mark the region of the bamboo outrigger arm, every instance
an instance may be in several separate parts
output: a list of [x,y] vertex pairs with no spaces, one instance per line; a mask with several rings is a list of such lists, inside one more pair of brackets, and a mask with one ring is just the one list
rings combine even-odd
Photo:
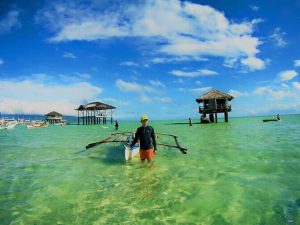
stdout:
[[[98,142],[91,143],[86,146],[86,149],[88,149],[104,143],[125,143],[129,141],[127,140],[110,140],[113,138],[118,135],[126,135],[132,133],[130,132],[122,132],[120,133],[114,133],[112,134],[108,137]],[[174,138],[175,140],[176,145],[172,145],[160,143],[157,143],[157,145],[169,147],[176,148],[180,150],[183,154],[187,154],[187,149],[180,146],[180,145],[177,139],[177,136],[169,134],[157,133],[157,135],[161,135],[170,136]]]
[[86,149],[88,149],[104,143],[111,142],[127,142],[127,140],[110,140],[113,138],[118,135],[128,135],[132,133],[133,132],[120,132],[118,133],[114,133],[112,134],[108,137],[98,142],[91,143],[86,146]]
[[170,147],[178,148],[183,154],[187,154],[187,150],[186,148],[182,148],[179,143],[177,139],[177,136],[170,134],[160,133],[156,133],[157,135],[161,135],[170,136],[174,138],[176,145],[176,146],[164,144],[156,144],[159,145]]
[[183,148],[179,146],[165,144],[161,143],[157,143],[157,145],[159,145],[169,147],[178,148],[183,154],[187,154],[187,149],[185,148]]

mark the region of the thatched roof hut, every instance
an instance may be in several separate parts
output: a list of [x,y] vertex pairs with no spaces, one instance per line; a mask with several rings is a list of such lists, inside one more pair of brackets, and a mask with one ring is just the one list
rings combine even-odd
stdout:
[[48,117],[60,117],[63,115],[57,112],[53,111],[51,112],[50,112],[44,116]]
[[53,111],[45,115],[46,119],[45,117],[46,122],[50,123],[51,124],[57,124],[65,122],[66,121],[62,120],[62,114],[61,114],[57,112]]
[[215,99],[228,99],[226,100],[231,101],[234,97],[230,95],[225,93],[218,90],[214,90],[216,89],[212,90],[204,94],[195,100],[199,103],[204,102],[204,100]]
[[80,105],[77,109],[74,109],[78,111],[78,123],[79,125],[82,120],[82,124],[86,125],[89,124],[100,124],[102,119],[103,124],[107,124],[106,123],[107,118],[110,118],[112,124],[113,118],[113,109],[116,109],[116,107],[104,103],[98,102],[92,102],[84,105]]
[[116,109],[116,107],[103,103],[99,102],[92,102],[84,105],[80,105],[77,109],[74,110],[101,110]]
[[[199,113],[203,114],[202,115],[201,118],[201,122],[209,121],[212,122],[216,121],[217,123],[217,113],[224,113],[225,122],[228,122],[228,114],[231,110],[231,106],[227,103],[232,100],[234,97],[230,95],[215,89],[204,94],[198,98],[197,97],[196,102],[200,104],[201,103],[204,105],[200,106],[199,107]],[[209,114],[209,120],[206,119],[206,114]]]

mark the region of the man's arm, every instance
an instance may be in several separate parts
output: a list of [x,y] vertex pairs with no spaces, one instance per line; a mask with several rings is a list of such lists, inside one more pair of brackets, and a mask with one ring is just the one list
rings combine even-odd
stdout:
[[135,134],[134,140],[131,142],[130,147],[131,148],[136,144],[139,138],[139,130],[138,128]]

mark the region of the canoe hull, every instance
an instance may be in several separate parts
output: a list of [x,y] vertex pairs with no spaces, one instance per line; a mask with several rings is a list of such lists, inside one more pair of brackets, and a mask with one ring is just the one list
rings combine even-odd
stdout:
[[125,159],[126,161],[130,160],[139,154],[139,146],[136,146],[131,149],[126,146],[125,147]]
[[271,121],[275,122],[278,122],[280,120],[274,119],[264,119],[263,122],[273,122]]
[[126,161],[130,160],[139,154],[139,143],[136,143],[132,148],[131,150],[128,146],[131,142],[132,142],[134,138],[133,133],[130,133],[129,137],[128,138],[128,145],[123,146],[125,147],[124,154],[125,152],[125,159]]

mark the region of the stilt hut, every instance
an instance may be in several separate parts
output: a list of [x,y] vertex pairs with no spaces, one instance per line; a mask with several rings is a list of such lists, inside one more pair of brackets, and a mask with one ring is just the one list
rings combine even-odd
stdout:
[[74,109],[78,111],[78,125],[81,124],[85,125],[96,124],[105,124],[107,123],[107,119],[110,119],[110,122],[113,123],[113,110],[117,108],[115,107],[104,103],[98,102],[92,102],[84,105],[80,105],[77,109]]
[[65,121],[62,118],[62,114],[61,114],[57,112],[53,111],[45,115],[45,118],[46,116],[45,121],[50,124],[57,124],[62,123]]
[[[217,90],[211,90],[203,95],[196,99],[196,101],[199,105],[201,103],[203,104],[199,106],[199,113],[202,114],[200,121],[202,123],[214,122],[218,123],[218,119],[217,114],[220,113],[224,113],[224,116],[225,122],[228,122],[228,112],[231,112],[231,106],[228,102],[232,100],[234,97],[230,95]],[[209,115],[209,119],[205,116]]]

